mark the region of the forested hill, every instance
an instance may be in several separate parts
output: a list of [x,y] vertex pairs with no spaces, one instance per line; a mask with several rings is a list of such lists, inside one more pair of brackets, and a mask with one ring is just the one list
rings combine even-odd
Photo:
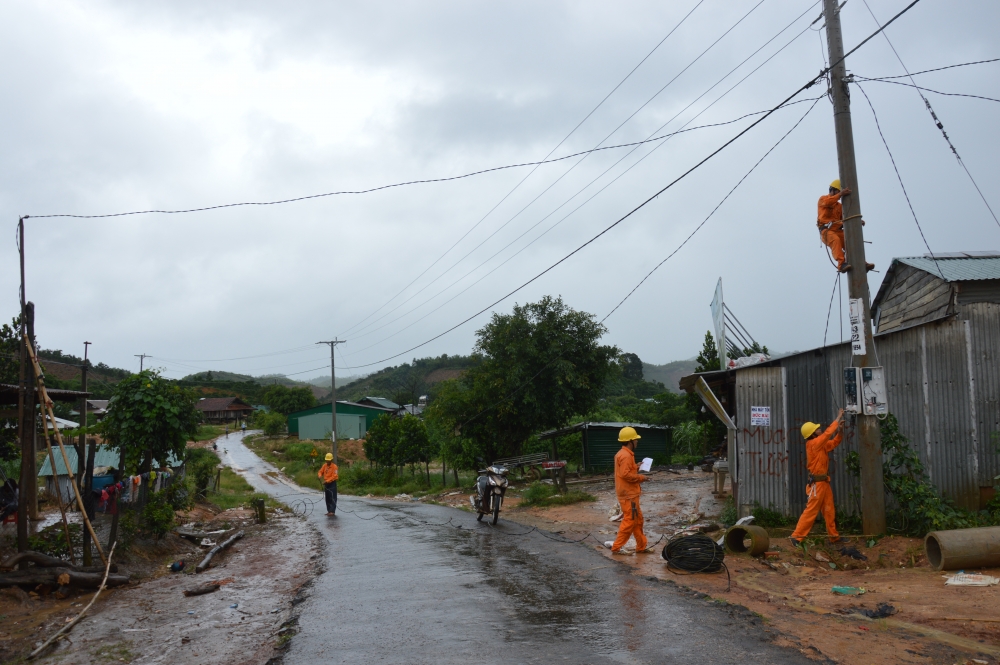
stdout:
[[[421,395],[433,396],[436,385],[445,380],[457,378],[477,361],[471,356],[450,356],[446,354],[438,357],[415,359],[411,363],[385,368],[377,372],[338,388],[337,396],[338,400],[354,401],[367,396],[385,397],[399,404],[416,403]],[[329,402],[329,395],[325,399],[320,402]]]
[[643,378],[647,381],[659,382],[665,385],[669,391],[680,394],[679,381],[683,376],[693,373],[698,364],[695,359],[689,359],[670,362],[662,365],[656,365],[643,362]]

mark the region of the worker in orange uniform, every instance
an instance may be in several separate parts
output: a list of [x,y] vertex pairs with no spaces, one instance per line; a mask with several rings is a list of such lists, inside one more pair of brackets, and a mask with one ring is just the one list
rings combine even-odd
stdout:
[[338,469],[337,465],[333,461],[333,453],[327,453],[325,457],[325,462],[319,470],[317,475],[324,485],[324,492],[327,510],[326,516],[331,516],[335,515],[337,504],[337,491]]
[[625,427],[620,430],[618,439],[623,448],[615,455],[615,490],[624,516],[620,523],[616,539],[609,545],[613,553],[621,553],[622,548],[634,534],[637,552],[649,551],[653,548],[647,549],[647,539],[643,531],[643,517],[639,501],[641,490],[640,484],[648,479],[646,476],[639,474],[634,452],[640,438],[633,427]]
[[801,433],[806,442],[806,458],[809,475],[809,482],[806,487],[808,499],[806,507],[790,539],[793,545],[799,546],[801,540],[809,534],[818,515],[822,511],[830,543],[840,542],[840,538],[835,526],[835,508],[829,473],[829,453],[841,443],[842,435],[839,429],[842,423],[844,412],[841,408],[836,419],[825,431],[817,434],[821,427],[818,423],[806,422],[801,428]]
[[819,197],[817,223],[821,236],[822,241],[829,247],[833,258],[837,263],[838,271],[843,272],[850,270],[851,266],[846,263],[844,230],[843,229],[843,215],[841,198],[851,193],[850,189],[841,190],[840,180],[836,179],[830,185],[828,195]]

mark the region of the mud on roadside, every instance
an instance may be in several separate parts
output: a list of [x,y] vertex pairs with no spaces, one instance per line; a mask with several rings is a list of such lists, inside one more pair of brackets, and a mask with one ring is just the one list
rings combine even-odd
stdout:
[[[270,512],[267,524],[252,524],[250,510],[232,509],[216,515],[204,528],[227,526],[243,528],[247,535],[213,560],[212,566],[200,575],[192,572],[207,550],[170,533],[162,539],[161,553],[172,550],[173,556],[139,558],[121,568],[144,581],[132,581],[128,586],[104,591],[84,619],[37,662],[76,665],[95,663],[224,663],[255,665],[281,662],[281,653],[295,631],[297,605],[305,598],[312,580],[321,572],[323,540],[318,532],[305,520],[286,512]],[[28,597],[14,593],[0,596],[0,614],[4,615],[0,661],[17,661],[60,628],[90,601],[92,591],[64,599]],[[183,591],[208,582],[220,583],[218,592],[185,598]],[[182,573],[170,573],[169,563],[183,559],[186,564]]]

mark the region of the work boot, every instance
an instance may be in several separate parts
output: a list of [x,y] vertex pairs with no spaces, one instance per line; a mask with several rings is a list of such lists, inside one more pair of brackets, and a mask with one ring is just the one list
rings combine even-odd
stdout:
[[789,537],[789,540],[793,546],[793,547],[797,547],[796,548],[801,546],[801,541],[792,537]]
[[842,544],[845,542],[843,538],[839,537],[835,539],[829,538],[826,539],[826,543],[829,545],[837,545]]
[[866,271],[871,271],[875,269],[875,264],[871,263],[866,263]]
[[841,266],[838,270],[838,272],[843,273],[845,273],[851,270],[851,265],[847,263],[845,263],[841,265]]

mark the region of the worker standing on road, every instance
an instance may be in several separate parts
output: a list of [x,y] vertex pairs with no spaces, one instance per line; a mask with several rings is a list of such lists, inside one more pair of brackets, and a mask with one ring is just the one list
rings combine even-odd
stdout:
[[846,272],[852,267],[846,263],[843,223],[843,215],[841,197],[851,194],[851,189],[841,190],[840,180],[836,179],[830,185],[828,195],[819,197],[817,223],[823,243],[829,247],[833,258],[836,262],[839,272]]
[[790,539],[793,545],[799,546],[801,540],[809,534],[818,515],[822,511],[830,543],[840,542],[840,537],[835,526],[835,507],[829,473],[829,453],[842,442],[842,434],[839,430],[842,424],[844,410],[840,409],[837,417],[824,432],[817,434],[821,427],[818,423],[807,422],[801,428],[801,433],[806,442],[807,468],[809,472],[809,482],[806,487],[808,499],[807,505]]
[[633,427],[623,427],[619,433],[619,440],[623,448],[615,455],[615,484],[616,494],[624,516],[620,523],[616,539],[610,546],[613,553],[619,553],[630,537],[634,535],[636,544],[636,552],[647,551],[647,539],[643,531],[643,517],[640,505],[641,483],[647,480],[646,476],[639,474],[634,452],[640,438]]
[[325,462],[318,471],[318,476],[324,485],[324,491],[327,510],[326,516],[334,516],[337,505],[337,491],[338,469],[337,465],[333,461],[333,453],[327,453],[325,457]]

